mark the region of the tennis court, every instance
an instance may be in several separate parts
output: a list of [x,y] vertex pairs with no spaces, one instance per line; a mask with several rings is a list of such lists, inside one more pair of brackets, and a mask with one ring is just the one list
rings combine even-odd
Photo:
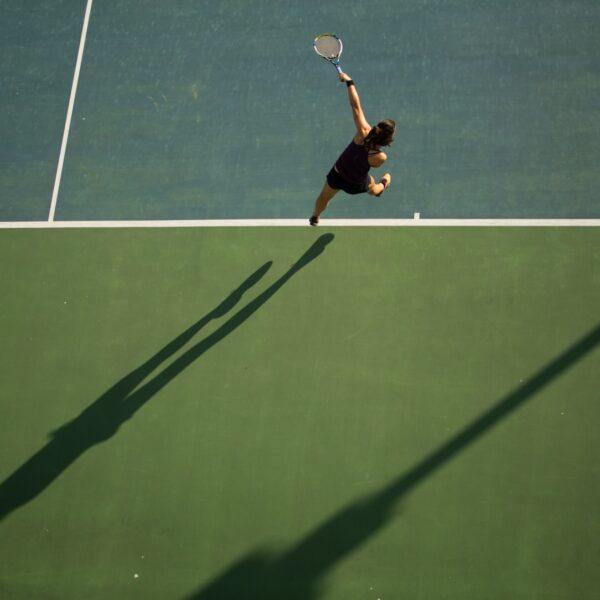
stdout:
[[[599,588],[598,392],[600,381],[600,210],[599,5],[586,0],[538,2],[410,1],[296,3],[280,0],[205,2],[51,0],[36,7],[20,2],[0,5],[0,98],[3,139],[0,155],[0,336],[0,599],[363,600],[596,599]],[[398,125],[397,141],[388,153],[393,186],[379,199],[338,195],[316,229],[306,224],[326,172],[353,133],[345,88],[310,46],[315,34],[335,30],[344,40],[343,68],[354,77],[368,118],[393,117]]]

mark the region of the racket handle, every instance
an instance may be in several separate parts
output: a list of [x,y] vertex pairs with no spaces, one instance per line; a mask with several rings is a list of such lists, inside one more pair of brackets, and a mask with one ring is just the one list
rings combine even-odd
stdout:
[[342,70],[340,66],[338,65],[334,65],[338,73],[339,74],[341,75],[343,71]]

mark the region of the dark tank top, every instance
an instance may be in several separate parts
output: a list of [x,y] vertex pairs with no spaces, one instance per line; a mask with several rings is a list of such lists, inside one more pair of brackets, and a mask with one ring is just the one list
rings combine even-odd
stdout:
[[357,184],[362,184],[367,181],[368,173],[370,166],[368,162],[369,151],[365,145],[360,145],[352,141],[342,153],[335,163],[336,170],[349,182]]

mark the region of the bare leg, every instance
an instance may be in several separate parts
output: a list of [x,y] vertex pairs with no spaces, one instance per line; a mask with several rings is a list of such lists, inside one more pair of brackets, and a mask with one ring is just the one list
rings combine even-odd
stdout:
[[326,181],[319,195],[316,200],[313,215],[311,218],[311,225],[315,225],[318,224],[320,215],[327,207],[331,199],[336,195],[339,190],[330,187]]
[[[369,188],[368,193],[375,196],[380,196],[383,192],[390,185],[391,181],[391,176],[389,173],[385,173],[382,177],[379,183],[375,183],[373,177],[371,177],[371,182]],[[386,184],[383,183],[384,179],[386,182]]]

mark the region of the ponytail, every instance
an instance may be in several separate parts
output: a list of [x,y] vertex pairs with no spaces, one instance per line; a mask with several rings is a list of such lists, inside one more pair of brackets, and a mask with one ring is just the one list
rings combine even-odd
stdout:
[[395,123],[392,119],[387,119],[380,122],[374,127],[373,127],[365,138],[364,145],[370,150],[374,149],[377,146],[388,146],[392,143],[395,130]]

